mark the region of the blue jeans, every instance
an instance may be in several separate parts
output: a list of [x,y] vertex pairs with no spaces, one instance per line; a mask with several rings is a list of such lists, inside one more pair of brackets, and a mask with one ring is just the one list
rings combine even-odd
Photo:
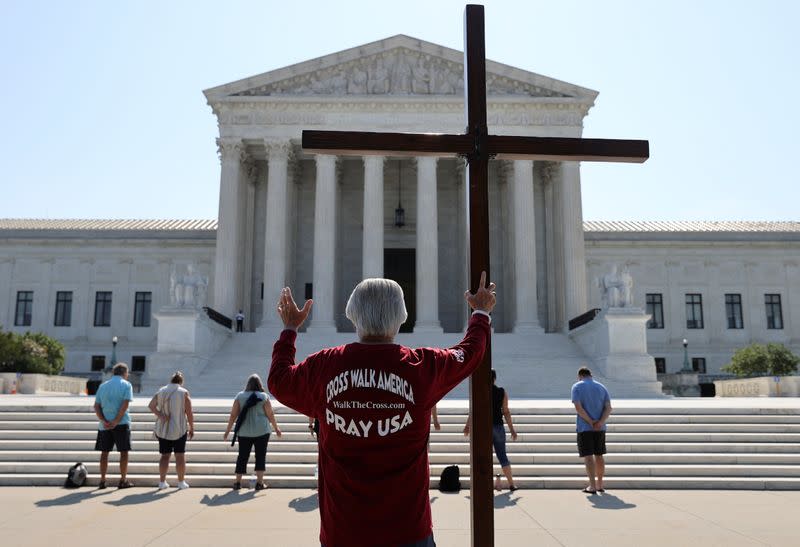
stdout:
[[506,467],[510,465],[506,452],[506,443],[505,430],[503,424],[497,425],[496,423],[493,427],[493,442],[494,450],[501,467]]

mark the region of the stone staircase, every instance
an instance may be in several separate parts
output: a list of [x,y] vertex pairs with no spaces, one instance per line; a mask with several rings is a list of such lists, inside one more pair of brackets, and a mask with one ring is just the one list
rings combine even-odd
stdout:
[[[777,489],[800,489],[800,402],[783,400],[764,408],[761,400],[661,400],[616,400],[608,432],[607,481],[608,488]],[[61,485],[69,465],[82,460],[90,471],[89,484],[97,484],[98,456],[93,450],[97,424],[88,398],[47,398],[0,396],[0,485]],[[512,411],[520,439],[507,445],[517,484],[523,488],[580,488],[585,482],[583,466],[575,451],[574,414],[568,401],[512,401]],[[196,434],[188,449],[188,480],[193,486],[224,487],[230,486],[237,449],[221,441],[231,400],[195,398]],[[317,445],[307,430],[307,419],[276,404],[276,412],[284,437],[271,437],[267,459],[267,478],[272,487],[313,487]],[[466,401],[443,401],[439,408],[442,431],[430,433],[432,487],[445,465],[459,464],[465,487],[469,480],[469,443],[461,433],[466,417]],[[147,398],[137,398],[132,407],[134,449],[131,453],[129,475],[138,486],[157,485],[157,442],[151,437],[152,419],[146,408]],[[113,452],[109,480],[116,481],[118,456]],[[170,480],[174,483],[174,465],[170,467]]]
[[[568,396],[570,386],[575,382],[577,369],[588,361],[580,349],[568,336],[558,333],[529,333],[523,334],[501,333],[492,336],[493,366],[498,371],[498,384],[508,386],[511,397],[561,397]],[[235,333],[211,359],[203,371],[196,377],[187,378],[186,384],[193,394],[200,396],[231,396],[241,390],[250,374],[259,373],[264,380],[269,367],[273,345],[280,332],[280,327],[260,329],[255,333]],[[355,333],[339,333],[321,334],[301,333],[297,340],[297,353],[298,361],[323,348],[349,343],[355,341]],[[614,382],[595,372],[595,378],[606,385],[615,397],[662,397],[660,382],[655,381],[654,364],[651,382]],[[448,347],[457,343],[463,336],[459,333],[433,334],[429,333],[398,334],[397,343],[414,347]],[[148,372],[143,379],[142,393],[154,393],[156,389],[167,382],[174,368],[156,371],[148,366]],[[468,381],[464,381],[449,394],[449,398],[468,398]]]

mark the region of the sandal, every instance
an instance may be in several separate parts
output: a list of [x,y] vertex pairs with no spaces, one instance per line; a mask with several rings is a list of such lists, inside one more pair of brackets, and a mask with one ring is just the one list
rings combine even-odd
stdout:
[[237,481],[233,483],[233,485],[232,489],[235,490],[240,490],[241,488],[241,482]]
[[127,480],[121,481],[120,481],[118,485],[118,489],[125,489],[133,487],[134,485],[132,482],[126,479]]

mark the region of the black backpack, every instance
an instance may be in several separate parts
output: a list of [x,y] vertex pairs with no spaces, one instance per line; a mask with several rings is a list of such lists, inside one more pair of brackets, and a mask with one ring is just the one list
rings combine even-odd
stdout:
[[461,488],[459,467],[456,465],[452,465],[447,467],[442,471],[440,479],[439,488],[440,492],[459,492]]
[[86,466],[83,463],[79,462],[69,468],[68,474],[64,486],[66,488],[77,488],[83,486],[85,483],[88,475]]

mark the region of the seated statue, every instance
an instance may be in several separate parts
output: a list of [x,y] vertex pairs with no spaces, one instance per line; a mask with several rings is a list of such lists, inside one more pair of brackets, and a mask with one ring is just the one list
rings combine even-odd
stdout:
[[596,281],[597,286],[602,290],[601,299],[601,307],[604,309],[614,307],[628,307],[632,306],[632,297],[633,281],[626,264],[618,274],[618,266],[613,264],[610,272],[597,278]]
[[204,306],[206,301],[208,281],[206,277],[196,272],[194,264],[189,263],[186,268],[186,274],[179,275],[174,267],[170,276],[170,303],[173,307],[184,308],[192,308],[196,309]]

